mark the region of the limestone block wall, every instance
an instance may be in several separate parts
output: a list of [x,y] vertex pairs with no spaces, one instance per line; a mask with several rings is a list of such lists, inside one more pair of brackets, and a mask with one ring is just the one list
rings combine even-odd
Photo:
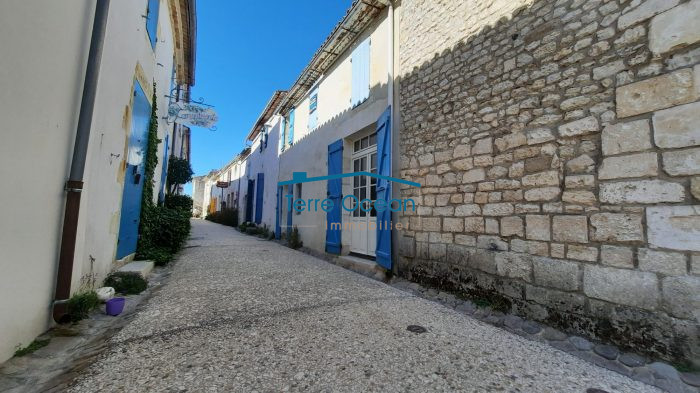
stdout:
[[422,188],[402,188],[402,196],[414,198],[419,208],[400,217],[409,228],[400,238],[398,273],[414,280],[506,304],[513,312],[597,339],[601,339],[671,360],[700,362],[700,40],[700,0],[545,0],[523,1],[493,0],[401,1],[400,54],[401,176],[422,183]]

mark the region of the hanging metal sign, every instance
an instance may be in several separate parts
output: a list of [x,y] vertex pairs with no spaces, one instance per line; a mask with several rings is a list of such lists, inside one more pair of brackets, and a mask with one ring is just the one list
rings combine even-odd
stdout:
[[212,128],[218,120],[218,115],[212,108],[190,103],[180,102],[173,102],[168,109],[168,118],[169,122],[173,122],[187,126],[192,126],[208,128]]

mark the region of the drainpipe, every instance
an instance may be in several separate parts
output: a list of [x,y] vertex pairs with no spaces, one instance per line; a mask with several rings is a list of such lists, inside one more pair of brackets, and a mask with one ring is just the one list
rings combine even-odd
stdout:
[[97,86],[110,0],[98,0],[96,5],[92,32],[77,128],[69,178],[66,184],[67,193],[64,216],[53,307],[53,318],[57,322],[66,314],[66,303],[70,296],[80,203],[86,159],[93,115]]
[[[398,152],[398,137],[394,135],[395,125],[395,116],[396,106],[394,100],[394,42],[395,38],[394,29],[394,8],[393,1],[389,1],[388,10],[389,32],[388,59],[388,102],[391,107],[390,112],[390,123],[391,159],[389,162],[391,176],[399,177],[394,172],[394,161],[396,158],[396,152]],[[398,239],[399,233],[395,230],[391,230],[391,245],[392,251],[391,255],[392,261],[392,273],[398,273],[398,267],[396,262],[398,259],[394,251],[398,250]],[[393,184],[389,183],[391,188],[391,198],[395,197],[395,191]],[[390,212],[391,223],[393,223],[397,215],[396,213]]]

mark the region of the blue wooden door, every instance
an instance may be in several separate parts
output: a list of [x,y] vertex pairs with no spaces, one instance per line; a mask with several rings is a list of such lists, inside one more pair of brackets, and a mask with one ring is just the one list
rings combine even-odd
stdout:
[[123,258],[135,252],[137,244],[141,205],[144,181],[143,177],[148,140],[148,132],[151,110],[151,106],[139,84],[135,81],[135,86],[132,110],[132,125],[128,143],[128,151],[126,159],[126,168],[121,209],[120,225],[117,248],[117,259]]
[[[341,228],[342,224],[341,213],[342,188],[341,177],[329,179],[327,182],[327,198],[333,202],[333,208],[327,212],[326,242],[325,249],[327,253],[340,254],[341,250]],[[338,175],[342,174],[342,164],[343,140],[338,140],[328,146],[328,176]]]
[[[384,178],[377,178],[377,194],[376,199],[385,201],[386,209],[381,212],[377,211],[377,225],[376,260],[379,265],[387,269],[391,269],[392,265],[391,238],[391,224],[392,216],[389,208],[389,204],[392,198],[391,191],[391,182]],[[377,174],[385,176],[391,176],[391,128],[390,124],[391,120],[391,107],[388,107],[385,112],[381,115],[377,122],[377,154],[378,152]]]
[[257,187],[255,196],[256,202],[255,209],[255,223],[260,224],[262,219],[263,207],[264,178],[264,173],[258,173],[257,178]]
[[252,222],[253,218],[253,207],[255,184],[255,180],[250,179],[252,180],[248,180],[248,183],[246,199],[246,207],[245,222]]
[[275,238],[279,240],[281,237],[281,224],[280,226],[281,217],[282,195],[283,191],[281,186],[278,186],[277,189],[276,199],[275,220]]
[[293,185],[287,185],[287,193],[285,197],[285,203],[288,204],[287,209],[287,220],[286,225],[287,239],[291,235],[292,227],[293,207],[290,201],[292,200],[293,194]]

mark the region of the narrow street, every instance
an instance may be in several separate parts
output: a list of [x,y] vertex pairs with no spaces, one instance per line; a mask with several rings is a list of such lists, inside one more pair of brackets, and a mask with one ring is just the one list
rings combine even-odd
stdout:
[[[477,391],[583,392],[589,389],[600,389],[610,392],[654,392],[659,390],[587,363],[543,344],[536,343],[472,319],[457,312],[272,242],[241,234],[232,228],[194,219],[191,239],[177,261],[171,277],[124,329],[112,338],[110,345],[70,388],[77,392],[112,391]],[[408,325],[419,325],[427,328],[427,333],[419,334],[406,330]]]

